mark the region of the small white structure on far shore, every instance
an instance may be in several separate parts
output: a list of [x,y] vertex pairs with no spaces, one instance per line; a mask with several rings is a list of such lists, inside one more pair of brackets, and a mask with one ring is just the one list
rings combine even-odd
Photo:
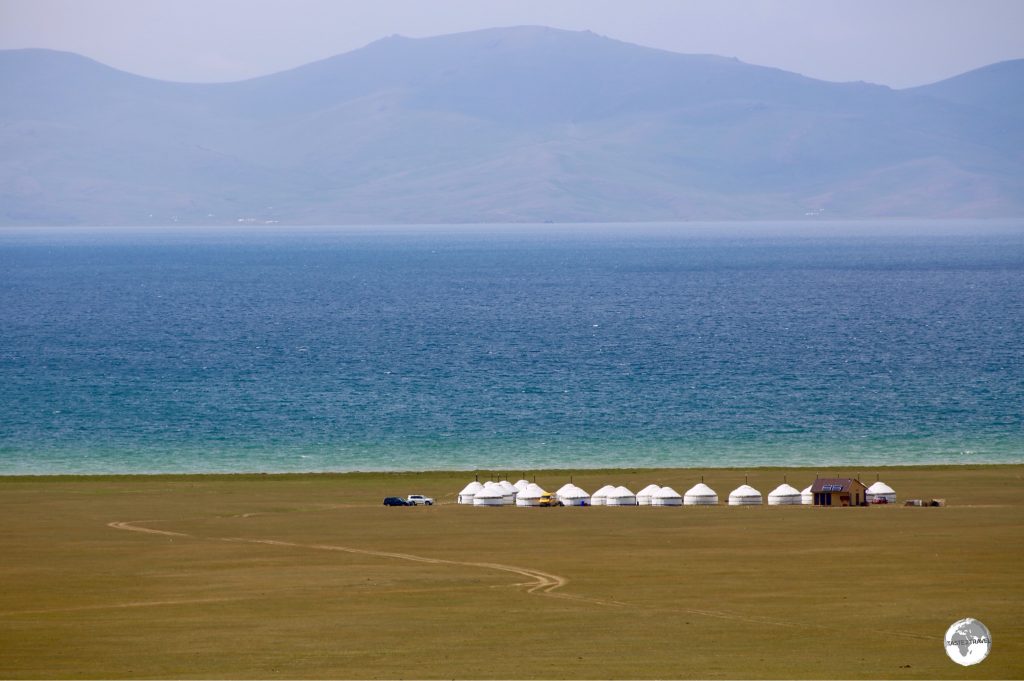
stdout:
[[728,499],[728,505],[732,506],[749,505],[762,505],[762,496],[759,491],[747,484],[738,487],[731,492]]
[[880,481],[877,481],[866,490],[865,496],[868,503],[896,503],[896,491],[885,483]]
[[606,502],[608,493],[614,491],[615,486],[611,485],[605,485],[596,491],[595,491],[591,497],[591,505],[595,506],[602,505],[606,505]]
[[503,503],[505,505],[514,505],[516,496],[520,491],[511,483],[507,480],[502,480],[497,483],[498,487],[504,492]]
[[525,507],[538,506],[540,498],[547,493],[541,487],[533,483],[529,483],[526,489],[517,495],[515,504],[519,507]]
[[650,484],[645,487],[636,493],[636,501],[637,505],[652,505],[652,495],[661,489],[661,486],[656,484]]
[[586,506],[590,505],[591,497],[586,491],[577,486],[573,485],[558,495],[558,499],[562,502],[564,506]]
[[506,495],[504,490],[496,485],[489,487],[486,486],[475,494],[473,501],[473,506],[501,506],[505,505],[504,500]]
[[636,496],[627,488],[623,486],[618,486],[606,495],[606,506],[637,506]]
[[768,505],[800,505],[802,502],[801,492],[795,488],[785,483],[783,483],[770,492],[768,496]]
[[506,503],[506,505],[510,506],[515,503],[515,496],[519,494],[519,488],[507,480],[501,480],[497,483],[505,492],[506,496],[511,498]]
[[651,495],[651,506],[683,506],[683,497],[675,490],[672,487],[666,486],[661,488]]
[[513,484],[520,493],[526,490],[530,484],[526,479],[521,479]]
[[457,500],[458,504],[473,504],[474,497],[476,493],[483,489],[483,485],[478,481],[475,480],[467,484],[459,494]]
[[685,492],[683,499],[684,505],[716,505],[718,502],[718,496],[716,492],[703,482],[702,482],[695,485]]

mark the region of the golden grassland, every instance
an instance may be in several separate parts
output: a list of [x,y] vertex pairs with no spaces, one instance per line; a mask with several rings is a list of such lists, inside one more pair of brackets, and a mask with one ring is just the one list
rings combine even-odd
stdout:
[[[877,472],[903,497],[946,498],[945,508],[686,507],[682,508],[472,508],[451,503],[472,474],[458,473],[0,478],[0,677],[9,678],[705,678],[1021,678],[1024,674],[1024,465],[886,468]],[[688,470],[576,471],[573,481],[591,491],[609,481],[636,489],[654,481],[683,491],[703,476],[722,499],[745,478],[765,494],[786,476],[799,489],[810,483],[816,470]],[[942,651],[945,627],[965,616],[977,617],[993,632],[990,658],[972,668],[953,665]],[[422,493],[439,499],[435,507],[384,508],[383,496]],[[550,490],[567,481],[568,471],[541,471],[535,479]],[[859,471],[819,470],[823,476]]]

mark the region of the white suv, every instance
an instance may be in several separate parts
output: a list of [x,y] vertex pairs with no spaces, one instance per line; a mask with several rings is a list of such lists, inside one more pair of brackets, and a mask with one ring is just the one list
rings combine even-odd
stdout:
[[417,494],[413,494],[408,496],[407,501],[410,505],[433,505],[434,499]]

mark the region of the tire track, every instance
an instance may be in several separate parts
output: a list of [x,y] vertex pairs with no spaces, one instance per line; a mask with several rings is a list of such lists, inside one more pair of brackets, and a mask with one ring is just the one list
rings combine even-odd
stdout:
[[[237,537],[204,538],[189,534],[156,529],[142,526],[136,523],[153,521],[108,522],[110,528],[148,534],[284,547],[313,550],[330,551],[408,561],[434,565],[443,565],[499,571],[528,578],[527,582],[518,582],[508,586],[525,588],[526,593],[546,596],[574,602],[585,603],[606,607],[624,608],[637,608],[632,604],[622,601],[555,592],[569,584],[568,578],[534,569],[489,562],[477,562],[425,557],[413,554],[383,551],[328,544],[290,542],[278,540]],[[680,612],[692,615],[781,628],[806,628],[824,630],[843,630],[833,627],[725,611],[670,606],[653,609],[665,612]],[[919,640],[930,640],[934,637],[906,631],[888,631],[880,633]],[[650,612],[652,608],[643,608],[643,612]]]
[[303,549],[342,552],[352,554],[388,558],[428,564],[467,567],[505,572],[528,578],[530,581],[514,584],[525,588],[527,593],[546,595],[567,585],[569,580],[564,577],[534,569],[496,563],[459,561],[447,559],[433,558],[404,553],[380,551],[329,544],[312,544],[266,539],[258,539],[239,537],[225,537],[205,538],[185,533],[160,530],[137,524],[150,521],[119,521],[108,523],[108,527],[115,529],[164,536],[212,540],[239,543],[259,544]]
[[176,537],[184,537],[191,538],[194,536],[184,533],[174,532],[144,527],[134,524],[141,522],[156,522],[154,521],[120,521],[108,523],[108,527],[116,529],[143,533]]
[[252,600],[257,597],[214,597],[210,598],[174,599],[151,601],[138,601],[57,608],[47,608],[0,612],[0,617],[81,612],[101,610],[111,610],[135,608],[158,607],[172,605],[183,605],[217,603],[234,602],[246,600]]

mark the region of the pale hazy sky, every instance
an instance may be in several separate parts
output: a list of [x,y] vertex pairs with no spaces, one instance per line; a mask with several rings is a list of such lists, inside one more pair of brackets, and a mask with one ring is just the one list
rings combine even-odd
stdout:
[[420,37],[492,27],[531,24],[575,30],[586,29],[624,41],[686,53],[713,53],[833,81],[862,80],[898,87],[928,83],[997,61],[1024,57],[1024,0],[0,0],[0,48],[43,47],[77,52],[126,71],[168,80],[197,81],[238,80],[284,69],[351,50],[391,34]]

